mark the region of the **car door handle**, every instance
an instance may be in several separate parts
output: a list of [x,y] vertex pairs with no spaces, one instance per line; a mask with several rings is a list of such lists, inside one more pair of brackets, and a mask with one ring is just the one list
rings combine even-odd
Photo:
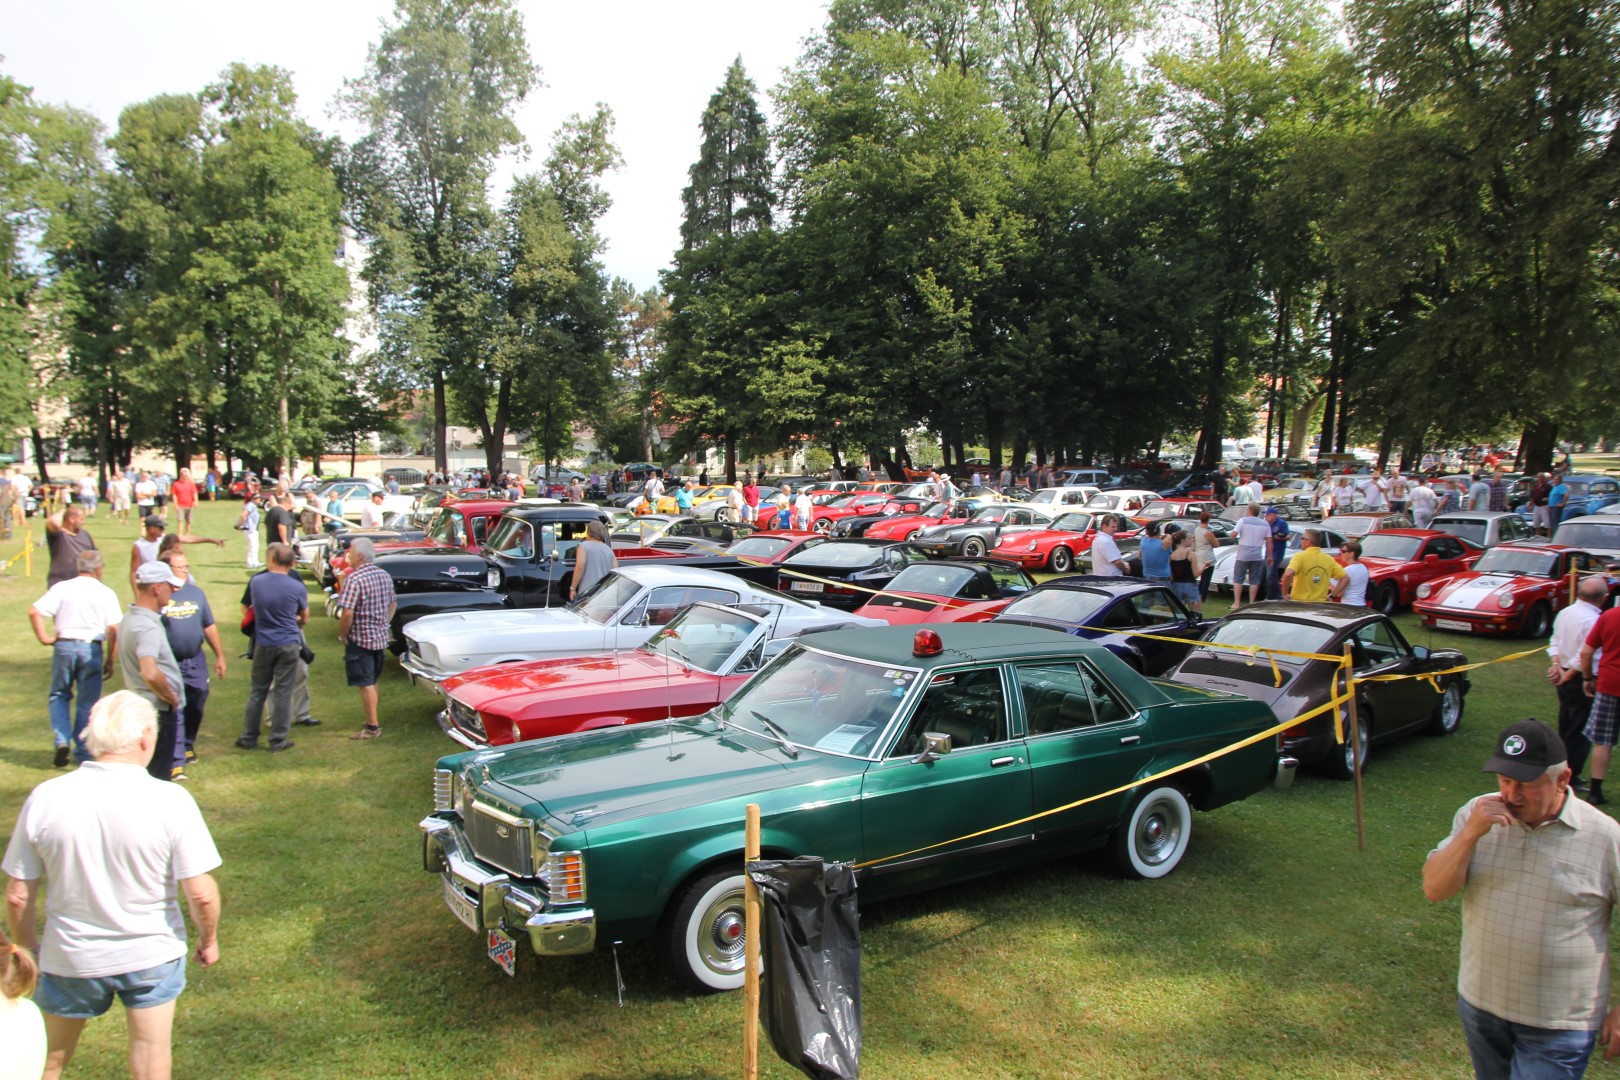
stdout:
[[990,763],[992,768],[998,768],[1014,764],[1017,759],[1013,756],[1007,756],[994,759]]
[[1122,736],[1119,741],[1121,745],[1132,745],[1140,742],[1141,737],[1137,735]]

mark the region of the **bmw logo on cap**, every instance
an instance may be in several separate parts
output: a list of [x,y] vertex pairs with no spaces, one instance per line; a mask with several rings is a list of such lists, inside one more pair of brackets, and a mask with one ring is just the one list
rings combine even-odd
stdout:
[[1516,757],[1522,754],[1527,746],[1523,737],[1516,734],[1505,739],[1502,748],[1502,752],[1507,755]]

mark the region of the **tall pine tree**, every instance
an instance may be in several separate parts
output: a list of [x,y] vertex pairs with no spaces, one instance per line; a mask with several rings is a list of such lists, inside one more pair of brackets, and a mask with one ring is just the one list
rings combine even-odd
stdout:
[[774,198],[766,121],[757,106],[755,84],[745,73],[740,55],[727,71],[725,81],[708,102],[700,123],[703,137],[698,160],[689,168],[691,182],[683,191],[684,218],[681,231],[684,249],[693,250],[716,238],[729,238],[738,234],[770,227]]

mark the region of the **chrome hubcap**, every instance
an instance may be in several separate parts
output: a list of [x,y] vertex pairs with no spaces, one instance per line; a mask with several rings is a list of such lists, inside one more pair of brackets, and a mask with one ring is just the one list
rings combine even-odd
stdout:
[[718,897],[702,914],[699,924],[703,931],[699,934],[698,948],[704,964],[713,971],[720,973],[735,973],[743,968],[746,941],[742,890],[737,890]]
[[1143,862],[1153,866],[1161,863],[1175,851],[1180,841],[1181,829],[1179,820],[1164,809],[1155,809],[1143,817],[1137,830],[1138,848]]

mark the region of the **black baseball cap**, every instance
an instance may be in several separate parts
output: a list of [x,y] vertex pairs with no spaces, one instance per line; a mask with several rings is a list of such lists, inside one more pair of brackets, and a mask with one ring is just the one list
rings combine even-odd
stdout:
[[1568,756],[1564,743],[1554,729],[1539,720],[1529,718],[1511,724],[1497,736],[1494,753],[1483,766],[1482,771],[1497,773],[1525,783],[1537,780],[1550,766],[1567,762]]

